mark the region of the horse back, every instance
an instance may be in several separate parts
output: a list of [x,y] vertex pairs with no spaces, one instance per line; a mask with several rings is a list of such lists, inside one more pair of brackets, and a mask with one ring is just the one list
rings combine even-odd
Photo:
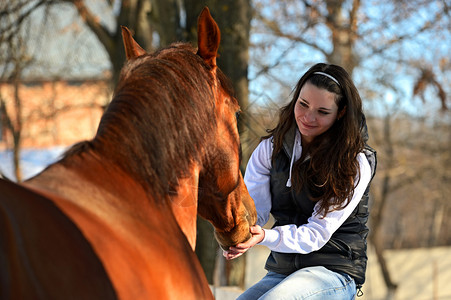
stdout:
[[117,299],[115,291],[102,263],[87,240],[78,228],[52,201],[17,184],[0,179],[0,299]]

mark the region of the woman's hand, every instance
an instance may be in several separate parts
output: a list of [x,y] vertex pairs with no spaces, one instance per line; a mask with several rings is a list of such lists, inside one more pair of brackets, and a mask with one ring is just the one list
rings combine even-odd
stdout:
[[249,240],[243,243],[238,244],[234,247],[230,247],[228,251],[223,251],[223,254],[226,259],[229,260],[236,258],[240,256],[246,252],[249,249],[259,243],[263,240],[265,236],[265,232],[264,231],[259,225],[255,225],[255,226],[250,227],[250,232],[252,236]]

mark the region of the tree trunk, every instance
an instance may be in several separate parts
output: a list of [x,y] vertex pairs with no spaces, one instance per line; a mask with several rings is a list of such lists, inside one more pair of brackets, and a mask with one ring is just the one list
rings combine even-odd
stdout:
[[179,3],[182,1],[174,0],[149,0],[152,6],[150,12],[150,23],[159,36],[159,44],[161,47],[165,47],[174,42],[181,41],[183,40],[183,30],[180,18],[180,13],[181,9]]
[[329,0],[327,3],[328,14],[326,20],[326,24],[331,31],[332,34],[331,39],[333,46],[332,52],[325,56],[330,63],[339,65],[346,69],[349,74],[351,74],[358,63],[357,55],[353,49],[357,36],[357,14],[360,7],[360,0],[353,0],[352,7],[349,12],[349,18],[345,17],[343,10],[344,0]]
[[216,259],[216,255],[218,247],[218,245],[214,237],[213,226],[206,220],[198,216],[197,223],[197,239],[195,252],[198,257],[200,261],[208,281],[210,284],[214,284],[214,275]]
[[[384,282],[387,288],[387,294],[386,296],[387,300],[392,298],[396,292],[397,286],[392,280],[383,252],[384,248],[380,236],[381,226],[384,208],[385,208],[390,190],[390,173],[386,172],[382,181],[382,186],[379,197],[375,198],[379,201],[376,201],[372,208],[371,217],[371,230],[369,238],[375,249]],[[386,142],[386,147],[384,152],[386,156],[386,160],[385,161],[387,166],[386,170],[390,170],[393,165],[393,159],[394,151],[391,136],[390,115],[387,115],[385,119],[384,128],[384,139]]]
[[22,182],[22,176],[20,158],[21,145],[22,125],[23,120],[22,119],[22,104],[19,93],[20,88],[21,68],[18,64],[16,67],[17,68],[14,77],[14,99],[15,119],[14,124],[11,124],[11,131],[13,138],[13,159],[15,176],[17,182]]

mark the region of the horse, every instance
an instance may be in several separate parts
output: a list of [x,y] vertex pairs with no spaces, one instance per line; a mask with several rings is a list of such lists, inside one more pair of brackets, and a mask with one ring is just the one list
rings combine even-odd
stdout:
[[152,53],[147,53],[133,38],[127,27],[122,27],[123,40],[127,59],[122,70],[111,101],[101,118],[95,138],[74,144],[57,162],[50,165],[37,175],[21,183],[16,183],[0,179],[0,299],[212,299],[213,296],[204,273],[194,251],[196,236],[196,219],[198,214],[213,224],[218,243],[224,249],[250,238],[249,227],[256,223],[255,207],[244,184],[240,171],[240,145],[236,114],[240,110],[229,81],[216,64],[221,33],[208,9],[204,8],[198,19],[198,49],[187,43],[176,43]]

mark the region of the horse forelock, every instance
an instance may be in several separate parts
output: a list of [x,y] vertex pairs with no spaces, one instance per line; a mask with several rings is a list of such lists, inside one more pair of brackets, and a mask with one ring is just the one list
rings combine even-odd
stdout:
[[132,60],[124,66],[114,97],[101,120],[97,134],[93,142],[93,148],[115,161],[124,169],[163,197],[176,188],[178,178],[185,177],[193,162],[202,162],[202,148],[206,141],[211,140],[215,130],[214,108],[215,104],[213,91],[214,79],[207,66],[195,53],[194,49],[185,45],[175,45],[156,53]]

